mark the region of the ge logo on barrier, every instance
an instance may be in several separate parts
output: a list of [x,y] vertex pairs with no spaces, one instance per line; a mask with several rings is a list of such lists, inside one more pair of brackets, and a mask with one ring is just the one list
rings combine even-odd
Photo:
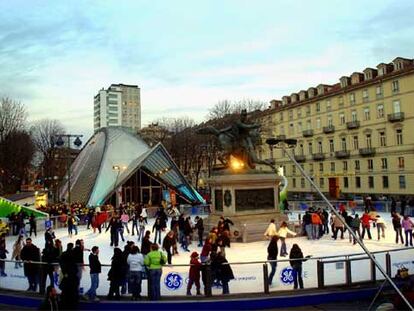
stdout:
[[168,276],[165,277],[164,282],[165,286],[170,290],[174,291],[180,289],[183,284],[183,279],[179,274],[175,272],[172,272],[166,275]]
[[281,272],[280,277],[281,282],[286,285],[292,284],[294,280],[293,279],[293,269],[289,267],[285,267]]

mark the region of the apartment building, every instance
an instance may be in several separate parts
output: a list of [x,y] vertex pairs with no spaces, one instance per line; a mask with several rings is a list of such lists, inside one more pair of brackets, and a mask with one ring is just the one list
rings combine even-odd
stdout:
[[95,132],[101,128],[111,126],[121,126],[129,128],[135,132],[141,129],[141,113],[140,88],[136,85],[113,84],[106,90],[102,88],[94,98],[94,130]]
[[[368,68],[340,78],[339,83],[332,85],[321,84],[284,97],[280,100],[271,100],[271,107],[260,115],[259,120],[263,125],[265,133],[270,133],[274,138],[278,136],[297,139],[297,146],[291,150],[295,158],[321,189],[332,197],[343,195],[369,194],[378,195],[403,195],[414,194],[414,188],[409,187],[414,184],[414,60],[398,57],[390,63],[382,63],[374,68]],[[282,150],[275,149],[272,154],[277,164],[282,166],[289,182],[289,191],[293,194],[302,194],[313,192],[311,186],[301,175],[294,165],[286,156]],[[260,157],[271,158],[270,149],[262,145]]]

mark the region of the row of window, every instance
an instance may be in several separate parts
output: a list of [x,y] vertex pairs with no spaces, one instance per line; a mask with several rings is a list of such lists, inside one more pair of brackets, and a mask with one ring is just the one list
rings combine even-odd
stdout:
[[[296,124],[298,134],[302,134],[302,130],[308,130],[313,129],[312,119],[308,119],[304,125],[300,120]],[[376,115],[377,119],[381,119],[385,117],[384,104],[378,104],[376,108]],[[395,100],[393,103],[393,114],[401,114],[401,105],[399,100]],[[369,107],[363,107],[363,120],[367,121],[371,120],[371,113]],[[345,112],[339,112],[338,116],[339,118],[339,125],[346,125],[346,119]],[[333,118],[333,114],[328,114],[326,118],[326,126],[334,126]],[[351,110],[351,117],[350,121],[354,122],[358,121],[358,115],[356,110]],[[295,127],[294,123],[289,123],[288,131],[289,135],[293,135],[295,132]],[[319,116],[316,120],[316,129],[322,129],[322,120]],[[280,135],[286,135],[284,125],[280,125]],[[298,115],[298,120],[303,118]]]
[[[391,86],[391,90],[394,95],[400,91],[399,80],[393,80]],[[383,86],[381,85],[376,86],[375,95],[376,99],[379,99],[383,98]],[[325,100],[325,111],[328,112],[333,110],[332,99]],[[364,89],[361,94],[363,102],[369,102],[369,93],[368,89]],[[356,103],[356,99],[355,92],[353,92],[348,94],[348,97],[350,105],[354,105]],[[338,103],[338,109],[344,108],[344,97],[342,96],[337,97]],[[312,113],[312,109],[310,104],[305,107],[305,112],[306,116],[310,116]],[[315,105],[315,109],[317,113],[322,112],[321,102],[316,102]],[[299,119],[303,117],[301,107],[297,108],[297,118]],[[288,110],[288,116],[289,120],[293,120],[293,110]],[[280,121],[283,121],[284,117],[283,110],[280,113]]]
[[[399,175],[398,178],[399,185],[399,189],[406,189],[406,179],[405,175]],[[368,188],[375,188],[375,182],[374,176],[367,176],[367,182]],[[389,187],[389,176],[382,176],[382,188],[384,189],[388,189]],[[360,176],[356,176],[355,179],[355,188],[362,188],[362,177]],[[349,188],[350,186],[350,178],[348,177],[343,177],[343,188]],[[326,187],[325,186],[325,178],[320,177],[322,178],[319,178],[319,186],[322,188]],[[304,189],[306,186],[305,182],[305,178],[300,178],[300,188]],[[292,187],[297,189],[297,185],[296,178],[292,178]]]
[[[384,170],[388,170],[388,158],[381,158],[379,162],[379,169]],[[399,170],[403,170],[405,167],[405,161],[404,157],[397,157],[397,166]],[[367,167],[368,171],[373,171],[375,166],[374,165],[374,159],[367,159]],[[356,172],[361,170],[361,160],[354,160],[354,167],[353,167]],[[342,171],[345,172],[349,169],[348,163],[351,161],[342,161]],[[330,162],[330,172],[336,172],[336,162]],[[314,173],[314,163],[309,163],[308,166],[310,175]],[[320,162],[318,165],[319,172],[324,172],[324,162]],[[292,174],[295,175],[297,171],[296,170],[296,166],[292,164]],[[305,170],[305,164],[300,164],[304,170]]]
[[[348,143],[349,139],[351,139],[351,145],[353,150],[357,150],[363,147],[366,148],[372,148],[375,146],[373,144],[372,133],[368,133],[364,135],[364,144],[361,145],[359,135],[352,135],[348,140],[347,136],[340,137],[340,151],[347,151],[352,149],[348,147]],[[386,147],[388,144],[385,130],[379,130],[378,133],[378,147]],[[395,130],[395,139],[396,145],[403,145],[403,131],[400,127]],[[296,147],[293,151],[295,155],[305,155],[305,146],[303,142],[299,142]],[[323,140],[318,140],[316,143],[316,153],[323,153],[327,151],[323,147]],[[333,153],[336,151],[334,139],[329,139],[329,152]],[[313,142],[307,142],[307,150],[310,155],[314,154],[314,146]]]

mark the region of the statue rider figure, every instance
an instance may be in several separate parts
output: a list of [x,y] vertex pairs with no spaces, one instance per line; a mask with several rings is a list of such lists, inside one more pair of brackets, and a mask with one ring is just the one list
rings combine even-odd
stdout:
[[228,165],[230,156],[231,155],[243,161],[251,168],[255,168],[255,164],[264,164],[273,167],[271,162],[258,159],[255,152],[254,147],[258,142],[260,138],[259,134],[260,124],[250,124],[246,123],[247,119],[247,111],[243,109],[240,115],[240,119],[234,122],[229,126],[220,130],[210,126],[198,130],[197,133],[202,134],[212,134],[217,136],[222,150],[224,154],[223,157],[219,157],[219,159],[224,165]]

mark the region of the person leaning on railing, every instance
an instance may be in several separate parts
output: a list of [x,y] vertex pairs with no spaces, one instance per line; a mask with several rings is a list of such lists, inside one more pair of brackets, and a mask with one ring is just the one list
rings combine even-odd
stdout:
[[97,246],[93,246],[90,254],[88,260],[89,260],[90,274],[91,284],[90,289],[86,292],[85,299],[86,297],[90,300],[92,300],[96,302],[100,300],[99,299],[96,295],[96,291],[99,286],[99,274],[101,273],[102,267],[101,269],[101,265],[98,255],[99,257],[99,247]]
[[273,235],[267,249],[268,254],[267,259],[267,260],[271,260],[271,262],[269,262],[271,267],[271,271],[268,277],[268,283],[270,287],[272,284],[273,278],[275,274],[277,265],[277,262],[276,262],[278,254],[278,244],[277,246],[278,237],[277,235]]
[[200,279],[201,263],[199,260],[199,255],[197,252],[193,252],[190,257],[191,258],[190,263],[189,275],[189,279],[187,287],[187,291],[186,295],[191,296],[191,290],[194,283],[196,287],[196,293],[197,295],[201,295],[200,286]]
[[54,275],[55,267],[53,263],[57,263],[59,255],[59,250],[53,246],[53,241],[49,239],[46,243],[45,247],[42,252],[42,262],[47,263],[40,266],[43,273],[41,273],[41,281],[40,283],[42,287],[41,291],[42,293],[46,284],[47,277],[49,277],[51,287],[52,286],[54,286]]
[[108,279],[110,282],[110,287],[109,292],[106,298],[110,300],[116,299],[114,300],[120,300],[120,289],[121,283],[125,278],[127,270],[127,264],[123,254],[121,250],[118,247],[114,248],[114,253],[112,258],[111,267],[108,273]]
[[212,253],[211,256],[211,261],[212,259],[211,265],[212,271],[214,271],[215,276],[217,280],[221,282],[222,288],[222,294],[229,294],[229,286],[228,284],[230,280],[234,279],[234,275],[229,263],[228,262],[221,252],[220,252],[216,254]]
[[25,261],[24,266],[24,273],[28,280],[29,286],[28,291],[37,291],[39,266],[31,262],[40,262],[40,251],[38,247],[33,244],[31,238],[26,238],[26,245],[22,248],[21,255],[21,259]]
[[61,290],[61,298],[62,304],[69,310],[77,308],[79,300],[79,279],[77,278],[78,268],[73,255],[73,243],[68,243],[66,251],[62,252],[62,253],[59,259],[59,263],[61,268],[61,272],[62,276],[60,282],[59,287]]
[[298,285],[300,289],[304,289],[302,274],[302,263],[312,256],[308,256],[304,257],[302,251],[298,245],[299,244],[293,244],[292,248],[291,249],[289,257],[291,260],[290,259],[290,264],[293,270],[294,289],[298,289]]
[[144,259],[143,255],[139,251],[138,246],[133,245],[130,253],[127,258],[127,262],[129,266],[129,279],[128,286],[132,293],[132,300],[136,300],[141,299],[141,293],[142,275],[144,271]]
[[167,259],[165,255],[159,250],[159,245],[155,243],[151,245],[151,251],[145,256],[144,263],[148,267],[149,271],[150,291],[150,300],[160,300],[161,295],[160,290],[160,281],[162,273],[162,266],[167,263]]

